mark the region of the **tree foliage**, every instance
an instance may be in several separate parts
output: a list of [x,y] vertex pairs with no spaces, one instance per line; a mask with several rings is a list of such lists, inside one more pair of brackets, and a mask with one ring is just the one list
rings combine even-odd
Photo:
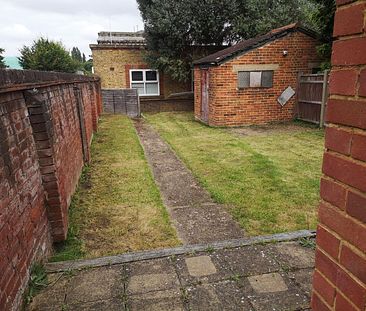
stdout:
[[73,60],[77,63],[77,69],[87,74],[92,72],[92,68],[93,64],[92,59],[86,60],[86,57],[84,53],[81,53],[78,47],[73,47],[71,51],[71,56]]
[[72,58],[61,42],[53,41],[42,37],[32,42],[34,43],[30,46],[24,46],[20,51],[21,56],[18,58],[20,63],[24,69],[28,69],[48,71],[67,72],[72,73],[76,71],[78,67],[78,63]]
[[182,1],[171,0],[137,0],[142,17],[144,21],[147,44],[146,58],[150,65],[170,74],[176,80],[183,81],[189,78],[192,61],[197,57],[203,55],[195,55],[195,46],[221,46],[225,44],[232,44],[242,39],[247,39],[275,28],[294,22],[301,22],[308,26],[312,26],[312,15],[317,5],[311,0],[189,0]]
[[335,0],[317,0],[317,8],[311,16],[311,18],[315,26],[316,31],[320,34],[323,42],[325,42],[318,47],[318,52],[321,57],[325,60],[322,65],[323,69],[329,69],[332,49],[332,38],[334,23],[334,19],[336,8],[336,4]]
[[78,47],[73,47],[71,51],[71,57],[76,61],[80,63],[82,63],[83,62],[82,55]]
[[2,48],[0,48],[0,68],[7,68],[6,64],[5,63],[4,56],[1,54],[3,54],[5,50]]

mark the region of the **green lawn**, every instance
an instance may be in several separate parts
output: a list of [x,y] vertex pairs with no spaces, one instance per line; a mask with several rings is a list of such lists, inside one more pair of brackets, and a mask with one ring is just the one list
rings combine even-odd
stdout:
[[74,196],[70,210],[70,226],[68,240],[57,247],[58,251],[52,261],[67,260],[86,257],[87,258],[162,247],[171,247],[179,244],[175,231],[170,224],[169,217],[163,205],[159,191],[154,181],[131,120],[126,117],[105,115],[101,119],[98,132],[95,136],[92,146],[92,162],[84,171],[78,190]]
[[147,115],[147,119],[159,132],[192,171],[217,202],[226,204],[230,206],[232,214],[249,235],[269,234],[304,229],[316,228],[317,218],[317,206],[319,198],[319,186],[324,139],[323,131],[301,123],[270,127],[251,127],[247,136],[242,135],[240,130],[211,128],[194,121],[193,115],[189,113],[163,113]]

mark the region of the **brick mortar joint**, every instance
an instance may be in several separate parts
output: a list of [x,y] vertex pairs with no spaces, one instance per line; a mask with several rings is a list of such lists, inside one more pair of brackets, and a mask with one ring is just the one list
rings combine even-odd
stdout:
[[350,2],[352,3],[347,3],[339,5],[337,5],[337,10],[340,11],[341,11],[350,7],[352,7],[362,4],[366,4],[366,0],[358,0],[360,1]]
[[344,160],[348,162],[362,166],[364,168],[366,168],[366,162],[361,160],[356,159],[351,156],[345,155],[336,151],[330,150],[331,149],[326,149],[325,154],[329,154],[336,157],[336,158]]
[[326,126],[326,128],[338,129],[343,130],[348,133],[350,134],[357,135],[366,136],[366,129],[362,129],[351,126],[344,125],[336,123],[328,123]]
[[[339,256],[337,259],[339,261],[337,261],[326,252],[326,250],[325,250],[318,245],[316,249],[320,252],[329,260],[339,268],[347,272],[347,273],[354,282],[361,287],[366,290],[366,285],[360,280],[351,273],[353,272],[351,272],[339,262],[340,260]],[[317,268],[316,269],[317,271],[332,284],[336,287],[338,286],[334,283]],[[332,231],[322,224],[322,227],[326,228],[329,232],[333,232]],[[345,241],[343,241],[348,248],[349,246],[349,244]],[[339,251],[339,255],[340,257],[340,253]]]
[[[318,298],[323,304],[327,306],[329,310],[334,310],[334,308],[327,303],[324,299],[322,295],[317,291],[314,289],[312,289],[314,295],[315,294]],[[316,271],[318,271],[317,268]]]
[[346,202],[347,202],[349,192],[355,193],[362,197],[366,199],[366,195],[365,192],[362,191],[349,185],[345,184],[342,182],[330,176],[323,174],[322,177],[322,179],[332,182],[343,188],[347,191]]
[[[342,210],[339,208],[321,198],[320,200],[321,204],[322,204],[332,209],[332,210],[338,212],[336,213],[341,213],[344,217],[352,221],[366,229],[366,223],[363,222],[351,216],[344,210]],[[366,253],[364,256],[366,257]]]

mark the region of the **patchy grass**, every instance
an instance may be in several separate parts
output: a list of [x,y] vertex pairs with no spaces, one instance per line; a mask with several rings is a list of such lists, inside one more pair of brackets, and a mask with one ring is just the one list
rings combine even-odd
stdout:
[[316,211],[319,198],[319,185],[324,137],[323,131],[301,123],[295,123],[284,125],[253,127],[238,129],[231,129],[211,128],[194,121],[193,115],[189,113],[161,113],[147,116],[148,121],[153,125],[192,171],[216,201],[230,206],[232,214],[249,235],[269,234],[302,229],[315,228],[317,221]]
[[163,205],[159,191],[154,181],[131,121],[127,117],[104,115],[99,124],[99,132],[95,135],[92,147],[92,163],[84,169],[79,187],[73,198],[70,210],[70,227],[67,241],[59,246],[53,261],[68,260],[79,258],[88,258],[141,250],[175,246],[179,244],[176,234],[170,223],[168,214]]
[[37,293],[48,285],[47,276],[46,272],[43,265],[39,263],[35,264],[31,267],[31,268],[29,281],[27,290],[25,294],[24,299],[25,305],[29,305],[32,301],[34,297]]

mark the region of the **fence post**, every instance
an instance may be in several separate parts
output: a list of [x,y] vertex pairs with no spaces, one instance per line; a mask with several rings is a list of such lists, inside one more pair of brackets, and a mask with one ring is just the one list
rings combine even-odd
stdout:
[[295,104],[295,118],[298,118],[299,116],[299,94],[301,82],[301,78],[303,74],[303,72],[298,72],[297,79],[296,91]]
[[320,124],[320,128],[322,128],[324,127],[325,119],[325,111],[328,94],[328,82],[329,70],[325,70],[324,72],[322,97],[321,112],[319,126]]

